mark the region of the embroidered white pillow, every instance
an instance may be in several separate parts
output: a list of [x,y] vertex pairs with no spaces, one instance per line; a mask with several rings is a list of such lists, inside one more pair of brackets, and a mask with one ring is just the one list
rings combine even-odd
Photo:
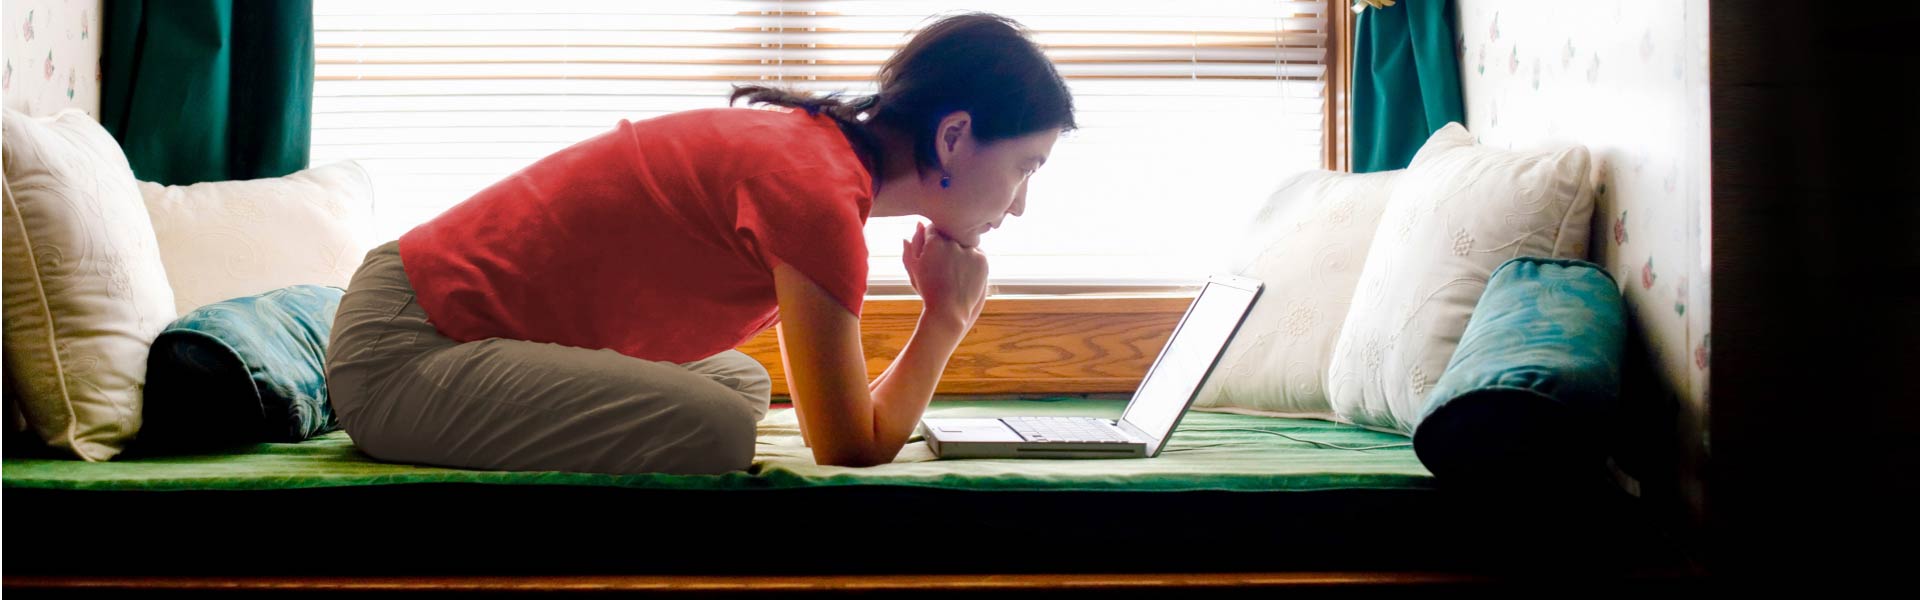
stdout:
[[1264,281],[1264,290],[1195,400],[1195,410],[1287,417],[1334,418],[1323,385],[1333,350],[1379,219],[1400,170],[1365,175],[1312,170],[1289,179],[1274,192],[1236,246],[1234,274]]
[[1448,363],[1494,267],[1516,256],[1585,258],[1592,210],[1587,149],[1577,146],[1546,152],[1512,152],[1477,146],[1468,130],[1455,122],[1432,135],[1397,182],[1380,221],[1332,357],[1327,383],[1332,409],[1339,419],[1384,430],[1411,433],[1431,388]]
[[139,182],[173,292],[176,311],[182,314],[208,304],[300,284],[345,287],[367,251],[357,232],[364,227],[359,215],[372,202],[372,184],[365,170],[353,161],[344,161],[275,178],[165,186],[148,182]]
[[24,398],[19,407],[28,424],[48,445],[88,461],[105,461],[118,454],[139,431],[148,350],[155,336],[177,316],[151,224],[127,160],[116,141],[83,111],[69,110],[41,120],[7,108],[4,113],[4,292],[4,334],[6,363]]

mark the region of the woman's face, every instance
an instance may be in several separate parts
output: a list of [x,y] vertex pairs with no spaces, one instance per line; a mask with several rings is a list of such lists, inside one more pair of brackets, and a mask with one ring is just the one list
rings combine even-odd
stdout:
[[932,172],[930,182],[936,201],[925,210],[935,229],[964,246],[978,246],[981,235],[999,226],[1008,215],[1023,215],[1028,179],[1044,164],[1060,134],[1056,129],[982,144],[972,136],[970,120],[964,112],[957,112],[942,121],[937,140],[937,151],[950,185],[939,187],[940,172]]

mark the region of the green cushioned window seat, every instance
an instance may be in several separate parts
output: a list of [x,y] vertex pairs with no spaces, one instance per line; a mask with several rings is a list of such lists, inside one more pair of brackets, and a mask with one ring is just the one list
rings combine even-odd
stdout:
[[[1645,529],[1608,494],[1483,497],[1449,492],[1424,469],[1409,446],[1354,452],[1229,428],[1280,432],[1301,440],[1353,447],[1406,443],[1406,438],[1328,422],[1192,412],[1158,458],[1103,460],[938,460],[916,439],[891,464],[865,469],[817,466],[801,442],[792,410],[777,407],[760,425],[760,452],[750,471],[717,476],[627,475],[478,471],[380,463],[359,453],[341,431],[296,444],[262,444],[215,454],[131,457],[103,463],[23,458],[5,459],[6,547],[33,550],[7,553],[9,575],[282,575],[687,573],[742,574],[1379,570],[1470,570],[1527,567],[1638,568],[1649,556]],[[940,400],[927,413],[939,416],[1046,415],[1118,416],[1123,401],[1069,398],[1042,400]]]
[[[1361,451],[1331,449],[1251,431],[1195,431],[1199,429],[1245,428],[1276,431],[1297,438],[1349,447],[1405,444],[1407,438],[1336,423],[1195,412],[1188,414],[1165,451],[1154,459],[1088,460],[937,460],[917,437],[890,464],[865,469],[818,466],[802,442],[792,409],[775,408],[759,426],[759,453],[750,471],[716,476],[644,475],[479,471],[380,463],[355,450],[347,434],[338,431],[296,444],[262,444],[217,454],[133,458],[103,463],[40,459],[7,459],[3,467],[6,487],[108,491],[253,490],[444,483],[597,486],[673,490],[746,490],[881,485],[967,490],[1051,491],[1294,491],[1341,489],[1426,489],[1433,481],[1409,447]],[[1117,418],[1125,403],[1108,400],[1059,399],[1020,401],[940,401],[928,411],[929,416],[1087,415]]]

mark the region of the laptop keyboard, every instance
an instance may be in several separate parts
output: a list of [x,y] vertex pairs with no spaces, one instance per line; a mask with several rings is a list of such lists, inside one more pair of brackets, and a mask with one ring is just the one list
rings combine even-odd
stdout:
[[1029,442],[1121,443],[1130,443],[1129,439],[1122,437],[1122,433],[1103,420],[1086,417],[1009,417],[1000,419]]

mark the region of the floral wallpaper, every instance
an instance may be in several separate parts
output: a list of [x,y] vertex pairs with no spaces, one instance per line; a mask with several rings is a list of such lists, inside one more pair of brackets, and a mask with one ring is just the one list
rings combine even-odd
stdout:
[[0,12],[0,74],[0,94],[5,106],[33,115],[48,115],[70,107],[81,108],[98,120],[100,107],[102,0],[6,0]]
[[1644,373],[1623,373],[1629,393],[1662,397],[1672,408],[1677,493],[1697,509],[1699,468],[1706,453],[1707,374],[1712,352],[1709,326],[1710,238],[1707,232],[1710,188],[1707,0],[1623,0],[1616,2],[1578,2],[1567,0],[1458,0],[1458,45],[1468,126],[1484,144],[1518,150],[1578,142],[1593,151],[1596,205],[1591,259],[1613,272],[1627,301],[1634,332],[1649,360]]

